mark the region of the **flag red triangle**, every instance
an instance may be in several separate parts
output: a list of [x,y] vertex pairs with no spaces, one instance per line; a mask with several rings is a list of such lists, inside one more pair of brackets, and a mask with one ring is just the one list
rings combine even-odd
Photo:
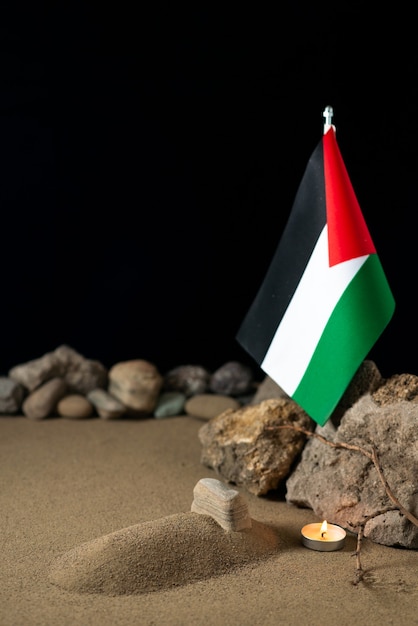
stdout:
[[336,140],[334,129],[331,127],[323,137],[324,170],[329,253],[329,263],[330,267],[345,261],[377,252],[375,248],[349,177]]

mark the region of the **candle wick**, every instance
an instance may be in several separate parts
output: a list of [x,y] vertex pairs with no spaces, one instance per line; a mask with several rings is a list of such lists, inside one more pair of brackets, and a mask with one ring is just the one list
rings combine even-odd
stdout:
[[324,532],[321,532],[321,538],[323,538],[326,533],[326,531],[322,531]]

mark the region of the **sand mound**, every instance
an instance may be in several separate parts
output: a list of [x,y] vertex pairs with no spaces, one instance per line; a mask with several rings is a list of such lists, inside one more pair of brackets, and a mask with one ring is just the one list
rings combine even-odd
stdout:
[[128,527],[80,545],[61,556],[53,564],[50,574],[50,582],[70,591],[85,593],[100,593],[111,595],[135,594],[167,589],[219,575],[254,561],[267,557],[276,552],[280,542],[276,530],[253,520],[252,528],[237,532],[224,531],[210,516],[190,512],[174,515]]

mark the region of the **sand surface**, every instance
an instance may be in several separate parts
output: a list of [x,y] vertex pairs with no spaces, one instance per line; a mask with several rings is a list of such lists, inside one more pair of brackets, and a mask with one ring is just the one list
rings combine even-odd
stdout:
[[342,551],[317,553],[302,546],[300,532],[303,525],[317,520],[312,511],[287,505],[281,492],[260,498],[239,490],[247,502],[254,526],[243,534],[228,535],[209,518],[190,512],[195,484],[203,477],[221,478],[201,464],[198,431],[203,422],[189,417],[117,421],[52,419],[36,422],[20,417],[0,417],[0,522],[2,554],[0,566],[0,626],[144,626],[230,626],[287,625],[332,626],[418,625],[418,553],[363,541],[362,562],[366,571],[364,583],[354,586],[356,537],[349,535]]

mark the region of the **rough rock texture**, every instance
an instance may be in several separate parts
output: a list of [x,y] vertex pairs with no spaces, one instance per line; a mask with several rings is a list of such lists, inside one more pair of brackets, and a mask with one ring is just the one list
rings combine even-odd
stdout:
[[[388,497],[374,464],[361,452],[334,448],[313,437],[305,445],[300,461],[286,483],[286,501],[297,506],[311,508],[318,517],[352,530],[364,522],[364,518],[394,504]],[[384,387],[380,387],[374,395],[381,400],[386,399],[380,407],[371,393],[362,396],[355,405],[344,414],[337,429],[330,421],[323,428],[317,427],[317,432],[333,442],[343,442],[370,451],[373,445],[378,453],[379,463],[392,492],[401,504],[416,517],[418,517],[418,405],[395,397],[393,391],[399,378],[389,380]],[[418,549],[418,527],[397,511],[391,511],[373,518],[365,524],[364,535],[378,544]],[[392,399],[391,403],[386,403],[390,395]]]
[[404,374],[398,374],[391,377],[373,393],[373,399],[378,405],[383,406],[390,404],[397,401],[402,400],[413,402],[418,402],[418,376],[406,373]]
[[97,387],[105,388],[107,381],[107,369],[98,361],[87,359],[69,346],[61,345],[55,351],[47,353],[41,357],[22,364],[17,365],[9,370],[8,377],[22,385],[31,392],[53,378],[64,378],[69,392],[84,394]]
[[357,402],[359,398],[365,394],[375,392],[385,382],[379,370],[374,362],[370,360],[365,360],[361,364],[338,404],[332,416],[332,420],[335,425],[338,425],[341,418],[347,410],[353,406]]
[[277,487],[288,476],[291,466],[302,449],[307,436],[290,429],[277,429],[278,426],[289,424],[312,430],[313,422],[297,404],[290,400],[279,398],[267,400],[255,406],[249,405],[235,411],[230,409],[207,422],[199,431],[199,439],[202,444],[201,461],[203,465],[212,468],[229,482],[244,487],[250,492],[256,495],[263,495]]
[[90,391],[96,388],[105,388],[108,381],[108,374],[107,370],[99,361],[86,358],[73,349],[66,345],[62,345],[56,349],[54,353],[63,367],[63,377],[67,384],[69,391],[85,395]]

